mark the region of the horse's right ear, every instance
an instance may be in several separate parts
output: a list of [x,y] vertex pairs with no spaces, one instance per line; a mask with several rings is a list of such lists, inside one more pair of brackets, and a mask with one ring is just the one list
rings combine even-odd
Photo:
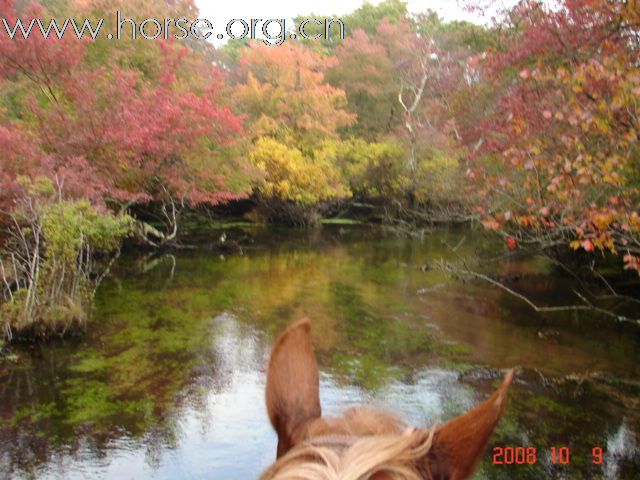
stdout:
[[436,430],[433,440],[433,446],[427,455],[426,462],[433,479],[461,480],[470,476],[504,410],[506,397],[515,372],[511,369],[507,374],[500,388],[488,399],[475,409],[448,422]]
[[271,422],[278,435],[278,443],[277,458],[281,457],[293,446],[304,439],[306,428],[310,422],[320,417],[321,413],[319,394],[319,374],[310,336],[310,322],[306,318],[295,323],[285,330],[278,340],[272,352],[269,364],[266,391],[266,403]]

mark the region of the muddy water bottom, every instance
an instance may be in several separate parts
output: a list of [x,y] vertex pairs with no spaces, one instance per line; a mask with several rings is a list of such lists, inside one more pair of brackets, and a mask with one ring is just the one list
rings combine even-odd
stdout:
[[[310,231],[252,229],[228,232],[230,236],[254,238],[242,255],[223,256],[203,244],[217,232],[204,232],[202,248],[156,257],[126,253],[99,290],[88,335],[80,340],[13,348],[19,361],[0,363],[0,478],[105,479],[253,479],[274,459],[276,442],[263,405],[266,361],[274,338],[294,319],[310,316],[321,369],[321,394],[324,413],[331,414],[362,402],[394,410],[415,425],[429,426],[472,408],[496,387],[505,368],[519,367],[506,412],[475,477],[485,479],[604,478],[640,479],[640,368],[637,363],[640,340],[639,329],[583,314],[537,315],[501,291],[481,284],[458,282],[424,266],[439,260],[496,254],[496,246],[476,231],[442,229],[418,239],[403,239],[371,227],[343,226]],[[539,258],[503,260],[492,265],[493,273],[507,276],[518,273],[518,289],[539,300],[570,303],[571,282]],[[494,465],[492,448],[503,446],[536,447],[536,460],[534,465]],[[554,463],[552,448],[567,447],[571,453],[568,465]],[[603,449],[602,464],[593,454],[598,447]]]

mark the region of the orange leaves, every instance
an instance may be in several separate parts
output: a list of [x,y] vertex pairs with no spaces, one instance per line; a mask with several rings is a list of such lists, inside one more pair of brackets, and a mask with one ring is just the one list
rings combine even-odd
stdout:
[[529,79],[531,76],[531,72],[527,69],[522,69],[519,74],[520,78],[524,79],[525,80]]
[[344,91],[325,82],[325,72],[336,63],[335,57],[325,57],[301,45],[290,42],[275,48],[267,46],[262,43],[252,44],[243,50],[239,63],[240,82],[235,89],[239,108],[247,115],[253,143],[248,159],[263,173],[264,181],[257,189],[263,202],[276,205],[280,202],[290,202],[302,207],[313,207],[321,202],[350,197],[351,193],[336,165],[338,142],[338,129],[351,125],[355,120],[355,115],[346,111],[347,99]]
[[624,270],[633,270],[638,271],[639,275],[640,273],[640,257],[629,254],[628,254],[623,257],[623,260],[625,264]]
[[612,241],[606,235],[602,237],[595,237],[587,239],[581,240],[576,240],[571,242],[570,246],[573,250],[577,250],[582,249],[586,252],[591,253],[597,251],[595,250],[603,251],[607,250],[613,252],[611,253],[616,253],[615,247]]
[[532,215],[522,215],[524,216],[520,216],[516,217],[516,221],[520,226],[525,228],[526,229],[536,228],[539,224],[537,217]]
[[[345,91],[326,84],[324,77],[325,72],[336,60],[332,57],[324,57],[302,46],[290,42],[275,48],[257,42],[244,50],[240,62],[239,69],[244,78],[236,89],[239,105],[248,115],[256,137],[267,134],[277,136],[280,140],[285,140],[284,136],[293,132],[297,137],[294,142],[312,143],[327,137],[335,137],[337,129],[350,125],[355,121],[355,116],[345,110],[347,102]],[[265,131],[256,124],[259,120],[262,125],[278,126],[274,131]],[[261,116],[273,121],[268,122]]]
[[595,249],[595,247],[592,241],[590,240],[585,240],[581,243],[581,247],[586,251],[589,252],[593,252]]
[[640,129],[640,72],[637,67],[638,45],[611,33],[611,25],[629,17],[630,13],[621,9],[617,2],[591,0],[586,10],[583,3],[561,0],[561,9],[554,11],[534,10],[534,4],[521,5],[518,14],[525,18],[518,35],[506,38],[505,53],[489,56],[487,63],[497,78],[506,86],[500,94],[500,103],[483,124],[484,165],[487,185],[480,203],[497,218],[503,218],[505,211],[514,219],[498,226],[489,218],[487,226],[504,230],[514,238],[520,233],[528,239],[539,237],[542,243],[554,239],[569,242],[571,248],[591,253],[623,251],[640,241],[640,223],[636,212],[640,212],[640,178],[638,174],[638,133]]
[[595,251],[596,248],[594,244],[591,240],[587,239],[585,240],[577,240],[570,242],[570,246],[573,250],[577,250],[582,249],[587,252],[591,252]]
[[501,226],[502,225],[498,222],[496,218],[492,217],[488,217],[488,218],[482,220],[482,223],[484,227],[490,230],[498,230]]
[[608,212],[606,213],[602,213],[596,214],[592,216],[591,221],[595,228],[600,231],[605,231],[611,227],[613,223],[616,219],[616,215],[612,212]]

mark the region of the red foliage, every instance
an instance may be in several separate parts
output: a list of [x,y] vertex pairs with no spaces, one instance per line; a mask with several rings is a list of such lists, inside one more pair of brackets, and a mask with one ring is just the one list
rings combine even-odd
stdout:
[[19,175],[24,175],[31,171],[38,169],[42,158],[42,152],[33,146],[29,138],[22,133],[13,124],[7,123],[4,125],[0,125],[0,151],[3,153],[0,156],[0,209],[7,209],[11,207],[13,200],[20,190],[19,186],[16,180]]
[[587,251],[627,252],[625,261],[629,267],[640,252],[640,222],[636,219],[640,206],[640,185],[637,173],[638,122],[640,82],[637,63],[640,47],[636,38],[640,27],[640,13],[621,2],[609,2],[602,0],[566,0],[553,10],[536,1],[523,1],[509,15],[515,26],[504,41],[505,50],[489,56],[484,64],[498,93],[498,101],[493,110],[478,127],[476,140],[482,139],[481,147],[475,150],[476,165],[472,172],[481,184],[479,203],[498,214],[487,221],[508,232],[517,231],[525,241],[550,246],[562,244]]
[[[52,88],[55,81],[60,75],[66,74],[79,65],[85,53],[85,44],[76,37],[68,33],[61,39],[52,34],[48,39],[44,39],[39,29],[34,27],[28,39],[23,39],[20,29],[12,40],[4,28],[0,29],[0,76],[8,76],[23,74],[33,81],[47,88]],[[0,17],[7,21],[10,28],[16,25],[17,15],[12,0],[2,0],[0,7]],[[26,14],[22,19],[24,24],[28,24],[32,19],[44,18],[42,6],[33,2],[26,10]]]
[[33,112],[41,120],[43,129],[43,146],[59,158],[86,157],[101,177],[112,179],[114,188],[108,193],[115,199],[138,200],[162,199],[167,193],[191,203],[218,203],[235,196],[224,190],[224,176],[207,168],[207,159],[199,157],[209,154],[203,142],[219,145],[229,144],[233,135],[242,131],[241,119],[227,108],[219,106],[215,100],[216,86],[211,84],[211,90],[200,95],[187,91],[182,92],[175,89],[175,78],[168,77],[159,85],[141,84],[139,74],[116,69],[110,72],[100,70],[77,73],[61,85],[66,102],[53,108],[42,108],[32,105]]
[[[191,204],[215,204],[244,196],[242,189],[229,187],[228,177],[242,173],[220,150],[230,146],[233,137],[242,135],[242,119],[222,104],[220,92],[223,85],[222,75],[216,68],[198,72],[206,79],[193,88],[177,77],[190,52],[174,43],[154,42],[160,75],[154,80],[133,69],[126,70],[116,64],[109,64],[102,68],[93,67],[86,59],[87,46],[74,37],[60,40],[54,36],[44,40],[37,30],[29,39],[11,40],[0,33],[0,73],[13,82],[22,82],[30,87],[31,94],[22,102],[20,116],[25,119],[0,128],[0,143],[3,147],[2,189],[5,200],[11,196],[17,175],[45,175],[64,183],[66,194],[91,198],[97,205],[108,199],[123,201],[173,200]],[[16,15],[12,3],[3,1],[1,14],[12,22]],[[27,19],[43,16],[42,7],[34,4],[28,10]]]

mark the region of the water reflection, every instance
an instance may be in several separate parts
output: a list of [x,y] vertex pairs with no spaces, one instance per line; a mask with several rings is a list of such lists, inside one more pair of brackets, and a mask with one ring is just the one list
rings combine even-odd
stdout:
[[[263,405],[264,369],[272,340],[287,324],[303,315],[311,316],[322,374],[321,396],[325,413],[335,413],[352,404],[367,403],[394,409],[414,424],[427,426],[466,411],[487,395],[499,382],[499,368],[522,365],[507,414],[495,437],[495,444],[537,446],[542,451],[537,466],[494,468],[488,455],[477,478],[635,478],[639,454],[636,444],[640,421],[636,406],[638,397],[637,331],[584,317],[538,317],[499,291],[482,285],[466,285],[415,267],[451,254],[445,244],[457,245],[469,231],[440,231],[424,239],[401,239],[370,229],[304,232],[272,231],[241,256],[223,257],[206,249],[182,252],[157,260],[124,254],[114,274],[100,289],[88,336],[79,341],[19,349],[20,364],[0,364],[0,478],[255,478],[273,459],[276,444]],[[521,285],[535,294],[563,291],[562,280],[536,259],[497,265],[501,272],[527,272],[531,282]],[[571,466],[560,468],[551,464],[547,451],[550,445],[570,445],[575,452]],[[457,253],[466,255],[492,247],[468,238]],[[608,450],[604,467],[592,466],[590,452],[595,445]]]
[[[616,432],[607,439],[605,460],[603,464],[603,471],[606,479],[612,479],[619,478],[619,474],[623,463],[638,462],[640,452],[636,435],[630,429],[627,424],[625,419]],[[640,471],[640,464],[637,463],[638,467]]]

